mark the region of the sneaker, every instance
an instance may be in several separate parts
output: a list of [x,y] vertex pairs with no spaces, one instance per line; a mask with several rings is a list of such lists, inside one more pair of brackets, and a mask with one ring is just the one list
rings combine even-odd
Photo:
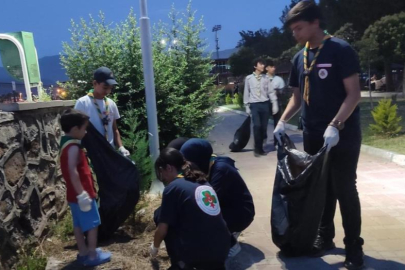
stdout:
[[110,262],[111,258],[111,253],[109,252],[97,251],[97,253],[96,258],[91,260],[90,258],[87,258],[83,264],[86,266],[97,266],[105,263]]
[[315,240],[312,248],[309,255],[311,257],[321,257],[328,251],[336,248],[335,243],[331,240],[325,240],[322,236],[318,235]]
[[266,154],[263,150],[257,151],[255,149],[254,154],[255,157],[266,156]]
[[238,241],[230,250],[228,256],[229,257],[234,257],[241,251],[241,247]]
[[356,270],[363,269],[364,267],[364,258],[363,260],[364,255],[362,247],[363,243],[364,245],[364,241],[361,237],[357,240],[351,242],[344,240],[345,243],[346,257],[344,264],[345,268],[351,270]]
[[[87,260],[88,256],[87,255],[85,256],[80,256],[78,253],[77,255],[77,260],[79,263],[83,263]],[[96,248],[96,252],[102,252],[101,248]]]

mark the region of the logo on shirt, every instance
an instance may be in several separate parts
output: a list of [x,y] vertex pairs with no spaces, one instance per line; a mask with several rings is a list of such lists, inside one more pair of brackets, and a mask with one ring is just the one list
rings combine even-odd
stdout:
[[219,202],[217,196],[215,192],[211,187],[207,186],[201,186],[196,189],[195,193],[195,197],[197,204],[201,210],[205,213],[209,215],[214,216],[218,215],[220,213],[220,209]]
[[321,79],[326,79],[328,75],[328,71],[325,69],[320,69],[318,74]]

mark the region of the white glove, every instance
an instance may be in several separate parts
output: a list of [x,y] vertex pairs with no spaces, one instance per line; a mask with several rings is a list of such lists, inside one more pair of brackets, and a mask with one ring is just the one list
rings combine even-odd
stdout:
[[118,147],[120,148],[118,149],[121,154],[126,157],[129,156],[130,156],[130,152],[123,146],[120,146],[122,147]]
[[278,102],[276,101],[272,103],[272,114],[274,115],[278,113],[279,111],[279,109]]
[[245,104],[246,113],[249,115],[251,115],[251,112],[249,104],[247,104],[246,106]]
[[150,256],[153,258],[155,258],[157,255],[159,251],[159,250],[160,249],[155,247],[153,241],[150,248]]
[[89,196],[89,194],[85,191],[84,190],[81,194],[76,197],[77,198],[79,207],[81,211],[86,212],[90,211],[92,207],[92,200]]
[[281,138],[285,133],[285,122],[280,120],[274,130],[273,134],[276,138],[278,141],[281,146],[282,144]]
[[327,146],[327,152],[329,152],[331,148],[337,145],[339,141],[339,130],[336,128],[332,126],[328,126],[323,136],[324,140],[324,146]]

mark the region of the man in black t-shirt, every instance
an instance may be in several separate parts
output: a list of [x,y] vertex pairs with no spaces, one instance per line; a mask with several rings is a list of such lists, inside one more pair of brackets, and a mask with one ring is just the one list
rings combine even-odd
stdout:
[[356,186],[356,172],[361,143],[361,137],[359,109],[357,105],[360,100],[359,63],[357,55],[350,45],[344,41],[330,36],[324,32],[322,17],[319,7],[312,1],[300,1],[288,14],[286,20],[286,26],[290,28],[298,42],[306,47],[294,56],[289,85],[293,90],[293,95],[286,109],[274,131],[274,135],[280,140],[280,136],[285,132],[285,123],[301,109],[302,113],[304,144],[304,150],[310,154],[316,154],[323,146],[327,147],[329,162],[328,190],[326,196],[326,203],[318,237],[315,242],[311,255],[316,256],[322,255],[326,251],[335,247],[333,240],[335,233],[333,220],[335,213],[337,200],[339,201],[345,234],[344,240],[346,252],[345,267],[349,269],[361,269],[363,265],[363,255],[362,246],[364,242],[360,236],[361,228],[361,214],[359,198]]

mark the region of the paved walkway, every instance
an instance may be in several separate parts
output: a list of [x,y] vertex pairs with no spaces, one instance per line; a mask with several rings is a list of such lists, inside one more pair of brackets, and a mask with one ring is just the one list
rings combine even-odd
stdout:
[[[272,189],[276,165],[276,155],[273,147],[268,147],[267,151],[272,151],[265,157],[257,158],[253,157],[253,137],[243,153],[230,153],[228,147],[232,140],[234,133],[246,117],[230,112],[220,112],[219,123],[211,133],[210,138],[213,144],[214,152],[221,155],[227,155],[236,160],[236,165],[244,178],[254,198],[256,210],[256,216],[254,222],[241,236],[242,252],[228,265],[228,269],[234,270],[251,269],[264,270],[287,269],[292,270],[343,269],[344,254],[343,235],[340,212],[338,210],[335,218],[336,228],[336,240],[337,248],[322,258],[283,258],[278,255],[278,248],[272,243],[270,228],[270,214]],[[389,270],[405,269],[405,168],[374,157],[362,154],[360,160],[358,170],[358,187],[361,199],[363,224],[362,229],[362,235],[365,240],[364,250],[366,255],[366,269]],[[289,132],[290,136],[296,144],[298,149],[302,149],[302,137],[300,133]],[[268,132],[270,137],[273,128],[269,125]]]

